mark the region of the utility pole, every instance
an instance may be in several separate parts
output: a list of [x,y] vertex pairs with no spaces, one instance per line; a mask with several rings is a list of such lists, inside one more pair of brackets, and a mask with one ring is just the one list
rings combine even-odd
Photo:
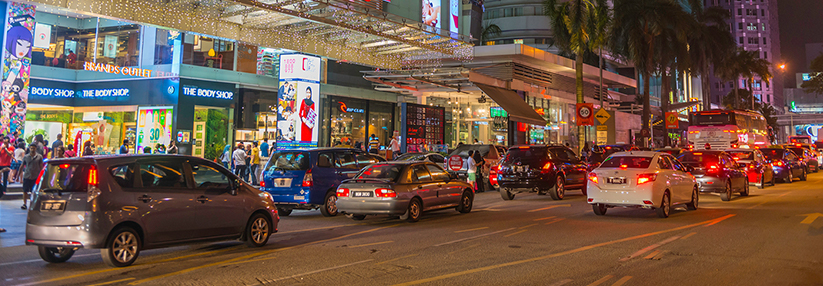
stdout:
[[603,65],[604,67],[603,54],[602,47],[600,47],[599,50],[599,81],[600,79],[599,86],[599,87],[600,108],[604,108],[603,95],[604,97],[603,90]]

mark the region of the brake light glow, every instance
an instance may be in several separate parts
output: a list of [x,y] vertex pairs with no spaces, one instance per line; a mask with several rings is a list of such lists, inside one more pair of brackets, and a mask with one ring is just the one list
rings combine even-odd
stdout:
[[608,146],[604,148],[608,150],[612,149],[612,147]]
[[517,148],[522,149],[528,149],[531,147],[529,146],[520,146]]
[[598,184],[598,178],[594,172],[590,173],[589,172],[588,178],[590,181],[596,184]]
[[620,165],[620,168],[625,170],[626,168],[627,170],[627,165],[623,164],[625,165]]
[[637,184],[639,185],[653,181],[657,180],[656,179],[657,174],[655,173],[650,173],[646,174],[640,174],[638,175]]
[[61,169],[68,169],[70,166],[70,164],[60,164],[59,167]]
[[303,187],[311,187],[313,186],[313,182],[312,169],[309,169],[305,174],[303,179],[302,186]]
[[741,158],[738,157],[733,157],[733,160],[737,161]]
[[88,184],[92,186],[96,186],[98,185],[98,181],[97,170],[95,166],[92,166],[88,174]]
[[653,203],[653,202],[648,200],[644,200],[643,203],[646,204],[652,205]]
[[383,188],[379,188],[375,190],[375,193],[376,197],[390,197],[392,198],[397,196],[396,192],[394,190],[390,189]]
[[698,156],[700,156],[704,154],[701,152],[696,152],[692,154]]
[[711,144],[707,143],[704,145],[704,148],[708,150],[709,149],[711,149]]
[[42,168],[40,172],[36,181],[36,182],[35,186],[39,186],[41,180],[44,174],[44,172],[46,168]]
[[783,162],[781,161],[776,161],[771,164],[774,166],[782,167],[783,166]]
[[260,187],[266,187],[265,180],[260,180]]
[[350,190],[346,188],[338,188],[336,191],[337,198],[338,197],[348,197],[349,195]]
[[552,164],[551,162],[547,162],[542,168],[544,170],[549,170],[551,168]]

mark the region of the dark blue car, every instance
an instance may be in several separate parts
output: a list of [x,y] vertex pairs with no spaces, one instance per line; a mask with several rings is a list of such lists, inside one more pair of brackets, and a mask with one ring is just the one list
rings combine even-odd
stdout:
[[338,212],[336,204],[336,189],[342,181],[351,178],[367,165],[385,161],[385,159],[373,154],[369,154],[357,149],[347,148],[319,148],[310,150],[287,150],[275,152],[270,158],[263,172],[263,178],[260,189],[271,194],[281,216],[287,216],[295,209],[313,210],[319,208],[324,216],[336,216]]

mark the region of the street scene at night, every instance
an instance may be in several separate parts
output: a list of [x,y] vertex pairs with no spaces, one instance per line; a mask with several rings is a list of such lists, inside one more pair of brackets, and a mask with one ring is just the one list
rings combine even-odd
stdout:
[[3,42],[0,105],[0,285],[816,285],[823,285],[823,134],[823,31],[823,5],[813,0],[143,0],[0,1]]

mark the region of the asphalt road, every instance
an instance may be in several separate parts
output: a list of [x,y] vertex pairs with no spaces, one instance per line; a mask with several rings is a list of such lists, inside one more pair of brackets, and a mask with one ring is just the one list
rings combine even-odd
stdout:
[[417,224],[384,217],[369,217],[361,222],[342,217],[325,218],[317,211],[296,213],[282,219],[279,230],[264,248],[254,249],[237,242],[203,244],[142,252],[135,265],[125,268],[110,268],[104,265],[97,250],[80,250],[68,263],[50,264],[41,261],[34,246],[16,246],[0,248],[0,284],[7,285],[327,285],[687,285],[823,285],[823,219],[804,215],[823,212],[823,173],[809,175],[809,181],[758,189],[752,185],[750,197],[735,197],[729,202],[722,202],[717,195],[701,194],[700,209],[691,212],[678,207],[667,220],[658,218],[652,210],[612,208],[605,216],[596,216],[579,191],[568,191],[566,200],[554,201],[548,196],[521,193],[512,201],[503,201],[497,192],[477,194],[472,213],[462,214],[450,209],[425,214]]

